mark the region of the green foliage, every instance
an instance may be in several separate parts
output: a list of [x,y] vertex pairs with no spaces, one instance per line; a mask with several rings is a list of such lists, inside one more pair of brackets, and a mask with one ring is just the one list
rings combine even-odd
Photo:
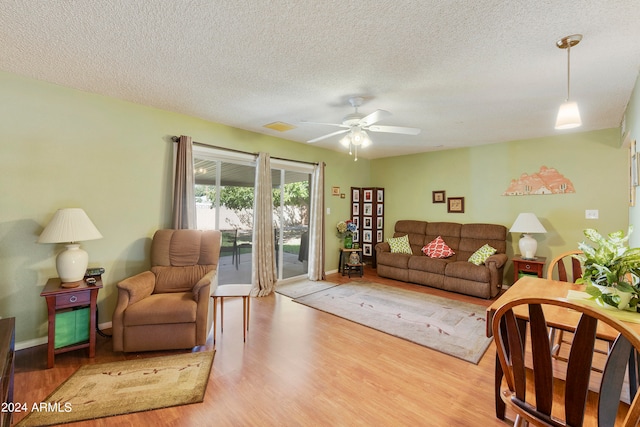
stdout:
[[[584,235],[598,246],[594,247],[584,242],[579,244],[579,249],[585,253],[574,256],[584,264],[584,270],[582,278],[576,281],[587,285],[586,292],[602,302],[620,308],[625,308],[628,302],[629,307],[635,309],[640,301],[640,289],[638,285],[640,274],[640,248],[629,248],[627,245],[632,228],[631,226],[627,235],[620,231],[610,233],[606,238],[593,229],[584,229]],[[594,285],[613,289],[604,293]]]

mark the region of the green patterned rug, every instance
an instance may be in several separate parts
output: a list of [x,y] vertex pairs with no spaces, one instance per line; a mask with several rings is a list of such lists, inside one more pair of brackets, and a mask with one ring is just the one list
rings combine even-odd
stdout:
[[207,351],[159,357],[139,359],[83,366],[78,370],[39,405],[44,410],[30,410],[29,414],[16,425],[21,427],[54,425],[144,411],[199,402],[203,401],[215,351]]
[[482,306],[370,282],[350,282],[313,293],[294,299],[295,302],[320,310],[450,355],[477,364],[491,343],[491,339],[486,337],[486,308]]

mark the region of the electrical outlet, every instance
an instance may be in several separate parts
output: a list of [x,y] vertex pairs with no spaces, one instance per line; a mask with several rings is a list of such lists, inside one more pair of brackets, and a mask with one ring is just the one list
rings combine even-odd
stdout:
[[326,208],[326,212],[328,216],[329,215],[331,214],[331,210],[328,206],[328,208]]
[[598,219],[599,217],[599,211],[597,210],[586,210],[585,213],[585,218],[588,219]]

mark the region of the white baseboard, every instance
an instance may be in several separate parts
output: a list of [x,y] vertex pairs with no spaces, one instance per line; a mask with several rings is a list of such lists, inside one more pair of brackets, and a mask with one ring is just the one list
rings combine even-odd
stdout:
[[[42,345],[46,345],[48,341],[47,337],[38,338],[19,342],[16,342],[15,346],[15,350],[17,351],[25,349]],[[110,321],[108,322],[102,323],[98,325],[100,330],[108,329],[112,328],[112,322]]]

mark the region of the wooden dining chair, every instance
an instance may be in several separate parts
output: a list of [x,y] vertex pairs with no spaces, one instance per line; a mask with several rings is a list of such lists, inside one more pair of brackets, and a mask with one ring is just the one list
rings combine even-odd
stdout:
[[577,250],[571,250],[563,253],[554,258],[550,263],[547,269],[547,279],[575,283],[577,279],[582,278],[582,266],[580,261],[573,256],[583,254],[583,251]]
[[[504,376],[500,395],[505,404],[517,414],[514,426],[530,423],[537,426],[581,426],[585,425],[634,427],[640,420],[640,400],[637,394],[630,396],[629,402],[621,401],[621,395],[631,351],[640,349],[640,337],[622,322],[608,315],[605,311],[559,298],[535,298],[519,298],[506,303],[497,310],[492,320],[492,328],[497,354]],[[580,312],[566,367],[566,375],[562,379],[554,377],[554,365],[547,333],[547,324],[544,311],[544,306],[555,306]],[[598,323],[605,323],[619,333],[606,357],[606,363],[600,380],[593,378],[591,368]],[[524,323],[516,319],[514,311],[518,307],[523,307],[528,314],[528,322]],[[525,324],[529,325],[530,346],[525,345],[526,332],[520,328]],[[597,386],[597,392],[589,387],[593,379]],[[524,352],[530,347],[530,354]]]
[[[563,253],[552,259],[547,269],[547,279],[551,279],[566,282],[575,283],[578,279],[582,277],[582,267],[580,261],[573,256],[583,254],[583,251],[577,250],[572,250]],[[549,335],[550,342],[552,343],[552,354],[557,358],[565,361],[567,360],[560,355],[560,351],[563,344],[571,344],[571,340],[566,339],[563,331],[550,328]]]

